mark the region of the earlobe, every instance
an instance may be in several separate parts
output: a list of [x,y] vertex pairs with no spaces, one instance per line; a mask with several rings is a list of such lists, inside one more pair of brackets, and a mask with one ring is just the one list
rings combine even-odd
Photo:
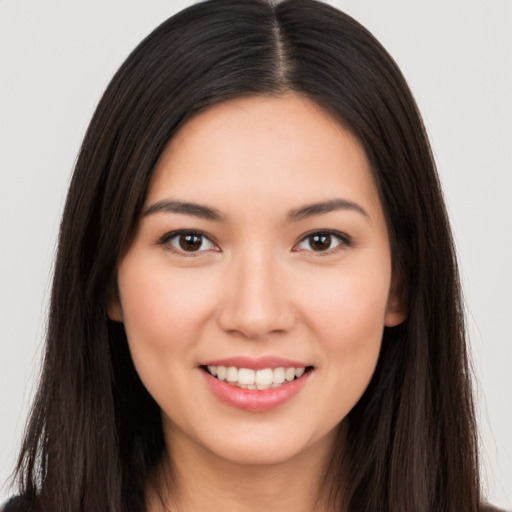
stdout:
[[385,326],[389,327],[393,327],[398,325],[402,323],[406,318],[406,312],[400,308],[396,308],[390,307],[389,303],[386,313],[385,320]]
[[385,326],[392,327],[399,325],[407,318],[406,293],[401,279],[394,276],[390,289],[388,300],[386,307],[385,322]]
[[110,319],[114,321],[122,323],[123,321],[123,314],[118,291],[116,286],[112,284],[109,288],[107,299],[107,314]]

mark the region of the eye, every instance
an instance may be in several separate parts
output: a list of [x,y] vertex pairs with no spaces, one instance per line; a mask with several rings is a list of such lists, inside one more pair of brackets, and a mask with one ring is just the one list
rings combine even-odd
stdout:
[[160,240],[160,244],[165,245],[175,252],[182,253],[196,253],[211,250],[218,250],[217,246],[205,235],[201,232],[189,231],[180,231],[178,232],[173,232],[166,235]]
[[348,237],[337,233],[325,231],[327,232],[317,232],[311,233],[306,236],[295,246],[297,250],[301,250],[319,252],[329,252],[344,246],[350,245]]

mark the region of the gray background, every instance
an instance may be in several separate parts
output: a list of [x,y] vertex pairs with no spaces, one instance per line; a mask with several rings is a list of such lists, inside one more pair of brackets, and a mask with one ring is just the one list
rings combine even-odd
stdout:
[[[512,509],[512,338],[511,334],[512,296],[512,149],[512,2],[508,0],[349,0],[332,2],[369,27],[399,63],[414,92],[429,131],[444,188],[460,257],[475,371],[486,496],[500,506]],[[38,372],[57,229],[70,174],[82,138],[94,108],[114,71],[140,39],[171,14],[192,2],[161,0],[0,0],[0,170],[0,341],[0,485],[7,479],[13,463]],[[0,489],[0,502],[10,494],[7,486]]]

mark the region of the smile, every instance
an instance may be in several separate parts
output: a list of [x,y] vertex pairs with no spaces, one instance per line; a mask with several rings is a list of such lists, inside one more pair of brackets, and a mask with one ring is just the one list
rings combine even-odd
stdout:
[[290,367],[264,368],[256,370],[248,368],[239,368],[232,366],[220,366],[208,365],[205,368],[208,373],[217,379],[239,388],[253,390],[265,390],[271,388],[275,388],[299,378],[306,372],[307,367]]
[[235,408],[253,412],[263,412],[272,410],[287,403],[304,388],[314,372],[314,366],[307,366],[300,362],[274,357],[265,357],[257,359],[253,359],[242,357],[235,357],[221,360],[205,362],[199,366],[207,386],[215,396],[225,404]]

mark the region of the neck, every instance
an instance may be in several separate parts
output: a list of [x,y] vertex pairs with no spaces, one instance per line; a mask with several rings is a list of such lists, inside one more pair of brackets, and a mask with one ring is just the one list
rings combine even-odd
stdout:
[[329,512],[329,508],[326,501],[325,476],[337,433],[333,432],[331,438],[313,445],[291,459],[273,464],[245,464],[219,457],[215,454],[197,445],[184,434],[180,432],[173,436],[172,448],[158,470],[157,484],[148,492],[148,510],[152,512],[226,512],[248,512],[265,510],[265,512]]

